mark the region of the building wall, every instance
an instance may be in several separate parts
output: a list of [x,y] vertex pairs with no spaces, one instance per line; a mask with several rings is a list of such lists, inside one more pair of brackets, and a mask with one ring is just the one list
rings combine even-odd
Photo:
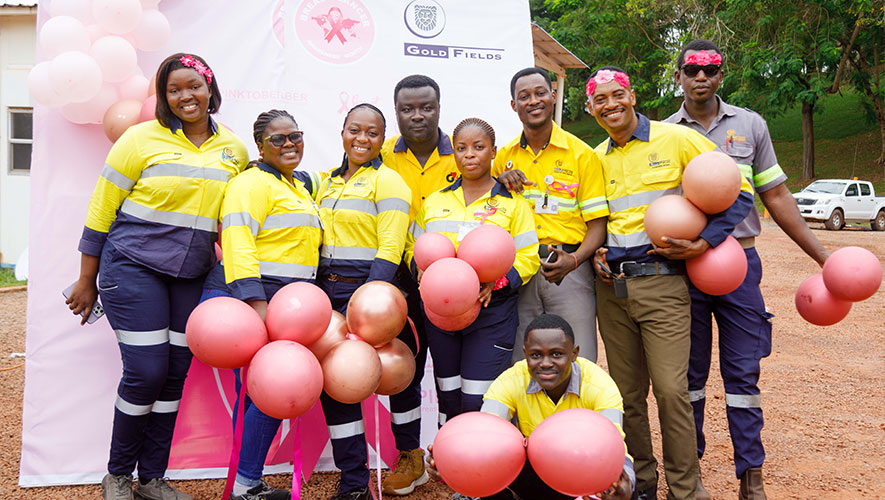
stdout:
[[0,7],[0,251],[2,255],[0,262],[3,266],[14,265],[27,247],[30,191],[30,178],[27,172],[10,172],[9,159],[9,117],[8,108],[13,107],[33,107],[33,102],[29,95],[26,76],[35,63],[36,33],[36,13],[17,14],[9,15]]

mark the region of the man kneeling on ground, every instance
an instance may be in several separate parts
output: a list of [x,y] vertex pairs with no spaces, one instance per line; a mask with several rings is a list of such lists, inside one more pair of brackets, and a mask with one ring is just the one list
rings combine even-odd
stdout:
[[[485,395],[481,411],[497,415],[508,420],[516,419],[520,431],[527,437],[546,418],[559,411],[575,408],[581,408],[596,411],[608,418],[617,426],[622,435],[623,405],[621,396],[615,383],[605,371],[589,360],[578,357],[579,347],[575,345],[574,333],[570,325],[562,317],[551,314],[543,314],[532,321],[526,329],[523,347],[525,358],[497,377]],[[527,459],[521,473],[507,489],[483,500],[514,500],[514,494],[523,500],[574,500],[574,498],[556,491],[541,480]],[[609,489],[596,495],[602,500],[629,500],[635,485],[632,458],[627,454],[621,476]],[[437,476],[430,446],[428,464],[431,475]],[[453,498],[469,499],[457,493]]]

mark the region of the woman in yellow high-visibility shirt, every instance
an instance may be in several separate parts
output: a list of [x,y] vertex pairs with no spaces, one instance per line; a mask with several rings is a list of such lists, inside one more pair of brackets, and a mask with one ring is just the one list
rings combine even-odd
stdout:
[[482,284],[478,299],[483,306],[479,315],[471,325],[459,331],[444,331],[429,321],[425,322],[429,347],[433,361],[440,412],[440,425],[460,413],[480,410],[483,396],[497,376],[509,368],[518,322],[516,306],[520,286],[529,281],[539,268],[538,245],[533,216],[528,204],[519,194],[511,193],[489,173],[496,153],[494,129],[486,122],[477,118],[468,118],[458,124],[452,135],[455,160],[461,176],[455,183],[429,196],[420,210],[408,236],[405,258],[413,272],[417,272],[413,259],[414,241],[425,232],[438,232],[448,237],[456,247],[470,230],[482,224],[494,224],[507,230],[513,238],[517,250],[515,262],[509,272],[496,282]]
[[221,94],[214,73],[200,56],[178,53],[162,61],[156,76],[156,119],[130,127],[113,145],[91,198],[79,248],[81,255],[81,276],[67,301],[74,314],[87,314],[99,293],[122,354],[123,375],[117,391],[108,472],[102,481],[104,499],[133,498],[132,473],[137,466],[139,480],[134,492],[138,497],[188,500],[192,497],[171,488],[164,480],[180,399],[192,356],[185,339],[185,323],[199,301],[205,276],[214,263],[217,222],[223,191],[228,180],[244,169],[249,158],[244,143],[229,130],[211,118],[221,105]]
[[[367,281],[380,280],[395,284],[394,278],[402,258],[408,226],[411,191],[398,173],[382,164],[380,153],[384,139],[385,121],[382,113],[374,106],[364,103],[354,107],[347,114],[341,135],[345,153],[343,163],[322,182],[317,198],[324,229],[323,244],[320,255],[318,284],[330,297],[334,309],[344,314],[350,297],[359,286]],[[330,433],[335,464],[341,471],[338,493],[331,499],[342,500],[367,500],[371,497],[368,488],[369,475],[361,410],[359,404],[346,404],[336,401],[323,391],[321,400]]]
[[[260,155],[258,163],[232,180],[225,191],[221,209],[223,258],[210,273],[205,285],[204,299],[219,296],[232,296],[248,303],[264,318],[268,302],[276,292],[289,283],[300,281],[315,283],[323,228],[311,194],[316,191],[319,175],[295,170],[301,161],[303,152],[303,133],[292,116],[287,111],[271,110],[259,115],[253,126],[253,135]],[[267,454],[281,421],[262,413],[246,396],[245,402],[243,437],[236,478],[230,500],[289,500],[289,490],[271,488],[261,477]],[[238,386],[240,370],[235,370]]]

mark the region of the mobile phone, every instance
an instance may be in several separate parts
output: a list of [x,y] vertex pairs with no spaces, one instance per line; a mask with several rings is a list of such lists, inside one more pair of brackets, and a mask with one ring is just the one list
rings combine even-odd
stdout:
[[550,264],[556,262],[558,258],[558,256],[556,252],[550,252],[544,262]]
[[600,262],[599,265],[601,270],[609,275],[609,277],[613,280],[613,284],[616,298],[628,298],[628,292],[625,278],[619,278],[604,264]]
[[[104,315],[104,310],[97,298],[92,307],[90,313],[86,321],[88,325],[95,322],[99,319]],[[66,300],[70,295],[76,283],[75,281],[62,292],[62,293]]]

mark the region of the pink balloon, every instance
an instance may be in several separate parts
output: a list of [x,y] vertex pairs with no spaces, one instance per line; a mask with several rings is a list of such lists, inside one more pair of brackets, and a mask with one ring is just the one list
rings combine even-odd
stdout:
[[745,279],[748,265],[745,252],[738,241],[733,236],[728,236],[726,240],[717,247],[709,249],[698,257],[686,260],[686,269],[690,280],[699,290],[710,295],[725,295],[737,289]]
[[419,290],[426,309],[430,309],[436,314],[444,316],[459,316],[470,310],[475,304],[479,293],[480,281],[475,271],[466,261],[455,258],[443,258],[430,265],[424,273],[422,277]]
[[103,79],[107,82],[118,83],[124,81],[135,73],[137,68],[137,55],[135,49],[128,41],[118,36],[108,35],[95,40],[89,54],[97,61],[102,71]]
[[52,17],[65,16],[74,17],[85,25],[87,25],[92,21],[91,4],[91,0],[52,0],[49,5],[49,12]]
[[265,319],[270,340],[291,340],[306,346],[318,340],[326,330],[329,325],[332,314],[331,302],[326,294],[314,284],[305,282],[296,282],[287,285],[279,290],[268,303]]
[[115,34],[122,34],[127,33],[135,29],[138,25],[142,12],[142,6],[138,0],[93,0],[92,5],[92,13],[95,20],[101,27],[110,33]]
[[822,273],[824,283],[829,291],[838,299],[855,302],[864,300],[875,294],[882,282],[882,265],[873,253],[861,247],[849,246],[840,249],[832,253],[825,262]]
[[795,304],[798,312],[807,322],[821,326],[828,326],[840,322],[849,312],[853,303],[841,300],[832,295],[825,285],[822,273],[816,273],[801,283],[797,290],[795,297]]
[[195,356],[208,365],[218,368],[232,369],[245,366],[268,340],[264,324],[257,312],[246,303],[232,297],[214,297],[203,302],[196,307],[189,317],[186,326],[186,335],[188,346]]
[[64,117],[73,123],[82,124],[92,123],[93,124],[98,124],[102,123],[105,112],[111,105],[117,101],[118,93],[112,84],[103,84],[102,87],[94,97],[88,101],[80,103],[69,103],[62,106],[59,110]]
[[84,102],[90,100],[100,91],[103,81],[100,67],[92,57],[82,52],[69,51],[61,53],[51,61],[49,69],[50,82],[57,93],[69,102]]
[[157,7],[160,2],[160,0],[141,0],[141,4],[144,10],[152,9],[156,9],[159,7]]
[[115,142],[129,127],[138,123],[138,114],[140,110],[141,103],[134,100],[123,100],[115,103],[110,106],[105,113],[102,122],[104,131],[107,137],[111,142]]
[[142,102],[147,98],[149,81],[145,76],[135,73],[119,84],[118,88],[121,99],[132,99]]
[[90,38],[91,43],[94,43],[96,40],[105,36],[111,35],[100,26],[96,24],[90,24],[86,28]]
[[223,256],[222,249],[220,245],[216,242],[214,245],[215,255],[216,259],[216,263],[222,260]]
[[396,287],[387,282],[377,281],[371,281],[360,286],[352,295],[348,303],[346,314],[348,330],[357,335],[371,345],[379,347],[389,342],[401,332],[407,320],[408,309],[404,294]]
[[457,251],[457,257],[469,263],[477,273],[479,279],[481,283],[493,282],[502,277],[512,268],[515,259],[516,251],[514,240],[507,230],[493,224],[485,224],[470,231],[461,241]]
[[452,258],[456,256],[455,248],[450,239],[441,233],[429,232],[422,235],[415,241],[414,248],[414,260],[418,269],[425,270],[432,263],[442,258]]
[[722,212],[732,205],[739,195],[741,183],[741,176],[740,169],[732,158],[726,154],[718,151],[709,151],[698,155],[691,160],[683,172],[682,185],[683,190],[688,200],[707,214],[714,214]]
[[501,491],[514,481],[524,466],[526,458],[525,440],[521,432],[510,422],[494,415],[480,412],[468,412],[457,416],[448,421],[440,428],[433,442],[433,457],[440,474],[448,485],[457,492],[467,496],[480,497],[490,496]]
[[663,242],[662,236],[679,239],[694,240],[700,235],[707,223],[706,215],[685,198],[679,195],[665,195],[655,200],[647,207],[644,217],[644,225],[646,233],[653,244],[659,247],[668,247],[672,245]]
[[458,331],[467,327],[473,323],[481,312],[482,304],[477,299],[474,306],[466,312],[457,316],[442,316],[425,307],[424,311],[427,318],[433,325],[445,331]]
[[625,462],[625,447],[623,438],[615,425],[601,414],[587,409],[575,408],[557,412],[545,419],[532,431],[527,448],[528,459],[540,478],[554,489],[569,496],[591,495],[605,491],[619,478]]
[[322,368],[324,379],[323,387],[329,396],[342,403],[357,403],[367,398],[376,391],[380,383],[382,366],[378,355],[372,346],[361,340],[347,339],[334,346],[327,354],[322,362]]
[[149,93],[148,97],[144,100],[142,105],[139,117],[139,122],[148,121],[156,119],[156,107],[157,99],[156,94],[150,94],[150,86],[149,88]]
[[39,104],[49,107],[59,107],[67,103],[66,99],[56,92],[50,81],[49,74],[50,61],[44,61],[35,65],[29,73],[28,78],[28,86],[30,94]]
[[308,347],[321,363],[330,350],[336,345],[346,339],[347,331],[347,327],[346,320],[343,314],[333,310],[331,320],[325,332],[319,339],[308,346]]
[[265,345],[255,355],[249,365],[246,376],[247,393],[260,410],[267,415],[279,419],[295,418],[305,413],[313,407],[322,392],[323,381],[321,367],[318,361],[307,348],[295,342],[283,340],[278,340]]
[[376,349],[382,368],[381,377],[378,387],[375,392],[380,395],[393,395],[401,392],[408,387],[413,380],[416,368],[415,358],[411,350],[404,342],[395,338],[385,345]]
[[143,11],[139,24],[132,33],[135,40],[135,44],[140,50],[149,51],[157,50],[163,47],[168,40],[171,32],[171,28],[168,20],[162,13],[155,9],[151,9]]
[[82,22],[71,16],[59,16],[48,19],[41,27],[39,37],[40,43],[44,50],[47,58],[52,58],[64,52],[73,51],[85,53],[89,51],[90,45],[90,39],[87,30]]

